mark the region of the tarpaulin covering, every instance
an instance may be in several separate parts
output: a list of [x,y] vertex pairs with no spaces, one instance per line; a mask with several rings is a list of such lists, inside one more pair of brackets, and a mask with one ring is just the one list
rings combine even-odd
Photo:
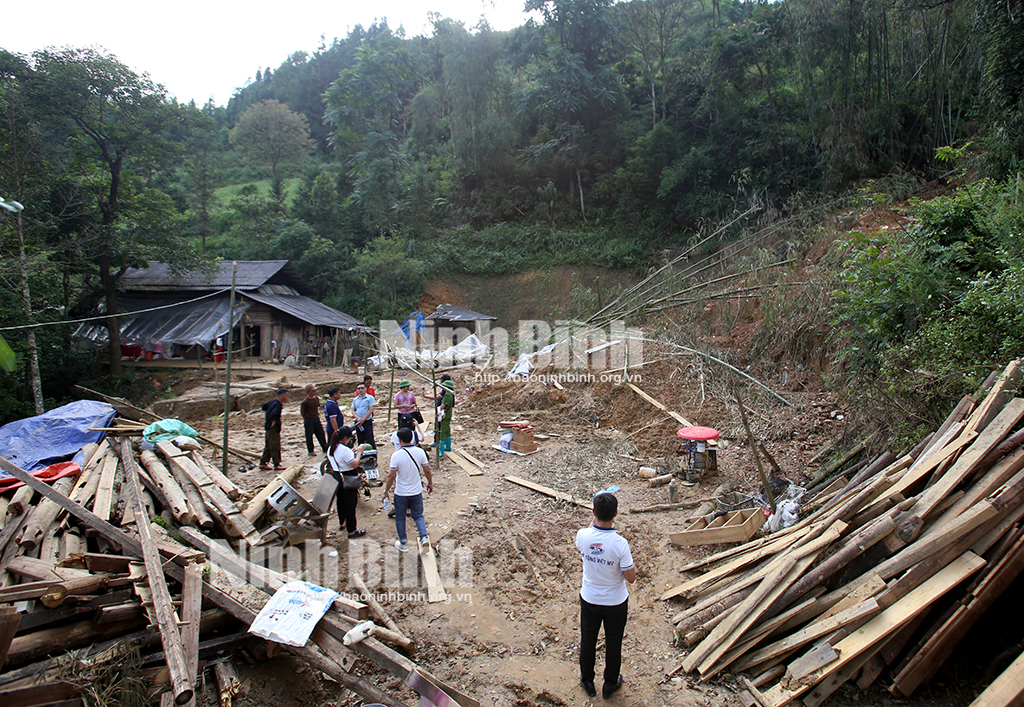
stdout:
[[[80,458],[82,448],[87,444],[100,441],[105,433],[88,429],[108,427],[116,413],[112,405],[83,399],[49,411],[41,415],[9,423],[0,428],[0,455],[30,473],[56,463],[73,460],[80,465],[85,461]],[[8,476],[5,472],[0,472],[0,478]]]
[[143,430],[143,438],[152,443],[157,443],[174,439],[180,436],[187,436],[193,438],[198,438],[198,432],[185,423],[175,419],[165,419],[152,423]]
[[[158,343],[163,351],[170,353],[174,344],[187,347],[197,344],[209,349],[212,341],[228,333],[229,295],[224,294],[167,308],[133,314],[132,312],[171,304],[176,300],[155,298],[139,299],[118,297],[119,319],[121,326],[121,345],[126,346],[138,346],[153,350]],[[72,335],[77,341],[89,343],[100,350],[109,347],[109,336],[105,321],[83,323]],[[236,300],[230,328],[236,327],[249,306],[246,302]]]

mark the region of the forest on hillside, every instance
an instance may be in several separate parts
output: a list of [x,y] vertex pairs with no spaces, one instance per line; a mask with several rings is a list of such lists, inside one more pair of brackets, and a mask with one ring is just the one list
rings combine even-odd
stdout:
[[[24,211],[0,210],[3,261],[0,286],[0,323],[6,327],[87,316],[101,299],[114,312],[117,280],[125,269],[155,258],[189,267],[214,258],[291,259],[323,302],[368,321],[408,314],[428,278],[515,272],[554,264],[647,270],[663,255],[714,231],[719,242],[739,237],[747,222],[721,229],[736,213],[755,211],[761,224],[858,191],[903,199],[925,181],[956,179],[966,194],[923,216],[920,236],[896,243],[860,243],[845,268],[847,298],[838,303],[834,321],[861,337],[846,350],[866,371],[877,365],[879,353],[939,320],[955,328],[948,315],[969,296],[984,309],[988,292],[1011,293],[998,327],[1015,323],[1021,253],[1018,175],[1024,158],[1024,0],[784,0],[773,2],[718,0],[525,0],[538,19],[507,33],[434,16],[432,35],[409,37],[381,22],[257,72],[226,106],[179,104],[152,78],[96,48],[46,48],[26,56],[0,51],[0,197],[24,205]],[[0,331],[19,355],[16,374],[0,378],[0,419],[11,419],[45,398],[58,399],[93,363],[67,345],[68,327]],[[894,282],[884,260],[896,250],[916,264]],[[33,350],[43,350],[40,377],[30,372]]]

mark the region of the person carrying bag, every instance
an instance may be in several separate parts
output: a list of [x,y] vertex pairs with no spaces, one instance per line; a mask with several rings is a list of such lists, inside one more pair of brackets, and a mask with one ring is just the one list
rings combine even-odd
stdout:
[[354,437],[351,427],[343,426],[332,435],[328,458],[332,473],[339,482],[337,493],[339,524],[345,526],[350,539],[366,536],[366,529],[357,527],[356,510],[359,491],[362,485],[359,466],[365,448],[362,444],[355,452],[351,447]]

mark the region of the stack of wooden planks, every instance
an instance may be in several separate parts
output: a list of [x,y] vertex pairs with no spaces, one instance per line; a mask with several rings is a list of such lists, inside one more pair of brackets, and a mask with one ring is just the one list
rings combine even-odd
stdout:
[[[744,701],[748,706],[779,707],[799,701],[808,707],[819,705],[841,685],[852,680],[862,689],[883,678],[894,694],[908,696],[933,677],[967,630],[1024,568],[1024,434],[1024,398],[1012,397],[1021,376],[1021,361],[1013,361],[979,405],[968,396],[928,440],[900,459],[887,454],[850,479],[838,478],[805,503],[804,519],[787,529],[685,566],[684,571],[705,570],[662,595],[662,599],[682,598],[688,604],[671,618],[690,649],[680,669],[707,679],[726,670],[742,675]],[[1023,684],[1011,696],[1019,700],[1024,694]],[[988,707],[1010,702],[985,702]]]
[[[199,454],[160,442],[155,450],[136,452],[129,438],[138,432],[117,427],[104,440],[85,449],[81,474],[63,477],[49,486],[0,456],[0,468],[25,484],[0,500],[0,695],[17,697],[14,704],[81,704],[80,689],[60,679],[72,663],[80,673],[89,665],[122,660],[124,645],[142,650],[137,666],[163,704],[194,704],[202,683],[204,657],[230,649],[241,650],[246,658],[274,653],[265,642],[246,633],[257,612],[288,577],[249,563],[236,549],[253,545],[260,539],[256,524],[269,523],[267,499],[280,483],[277,479],[247,502],[237,486]],[[442,682],[386,644],[411,652],[415,643],[395,630],[378,627],[370,638],[350,649],[342,644],[343,635],[359,621],[370,617],[370,606],[340,597],[318,626],[308,647],[288,650],[370,702],[401,706],[402,702],[352,671],[360,655],[439,699],[438,690],[463,707],[478,707],[477,701]],[[211,692],[228,705],[238,686],[232,667],[219,658],[212,667]],[[291,480],[304,468],[300,463],[281,474]],[[223,579],[232,571],[240,576],[229,582]]]

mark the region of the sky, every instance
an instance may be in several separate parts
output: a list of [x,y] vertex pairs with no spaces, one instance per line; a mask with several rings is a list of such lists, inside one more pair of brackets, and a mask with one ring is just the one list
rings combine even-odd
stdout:
[[524,0],[285,0],[272,3],[248,3],[219,0],[182,0],[172,3],[132,0],[25,0],[6,4],[0,24],[0,48],[21,54],[52,46],[101,47],[135,70],[146,73],[181,102],[196,101],[200,106],[212,98],[217,105],[225,105],[236,89],[255,77],[258,68],[275,68],[296,51],[314,52],[323,40],[328,47],[334,38],[344,38],[355,25],[369,26],[377,19],[386,18],[390,27],[404,26],[407,36],[429,34],[428,12],[433,11],[473,27],[483,15],[495,30],[507,30],[525,23]]

